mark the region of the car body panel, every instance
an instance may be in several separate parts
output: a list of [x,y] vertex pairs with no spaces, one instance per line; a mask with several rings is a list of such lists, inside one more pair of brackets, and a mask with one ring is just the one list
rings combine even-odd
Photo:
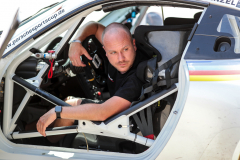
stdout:
[[[239,12],[239,6],[231,6],[231,10],[229,4],[222,4],[219,2],[213,2],[207,9],[200,22],[194,35],[187,51],[181,63],[186,63],[188,69],[189,83],[189,90],[188,95],[184,109],[178,124],[171,138],[157,159],[237,159],[239,155],[239,148],[236,148],[240,138],[239,134],[240,130],[239,114],[239,106],[240,102],[239,97],[239,87],[240,83],[239,68],[240,67],[239,54],[234,53],[234,40],[230,34],[218,32],[217,29],[222,17],[226,14],[237,16]],[[231,41],[233,41],[230,49],[225,52],[218,52],[214,51],[214,46],[217,39],[222,36],[230,37]],[[173,154],[168,154],[170,149]],[[235,0],[234,4],[239,4]]]
[[[224,15],[231,15],[237,17],[239,16],[240,10],[225,8],[225,7],[212,4],[208,8],[200,24],[199,24],[191,41],[192,45],[190,46],[188,51],[184,58],[187,59],[194,60],[192,59],[202,60],[206,60],[227,59],[238,59],[240,58],[240,54],[236,54],[234,51],[234,44],[238,42],[234,37],[235,36],[228,33],[222,32],[218,32],[218,28],[222,19],[223,19]],[[225,52],[221,52],[215,53],[217,52],[213,49],[216,43],[216,40],[220,38],[221,37],[228,37],[230,40],[232,45],[231,45],[230,49]],[[203,43],[198,43],[201,42]]]
[[[170,140],[158,158],[161,159],[175,159],[179,158],[184,159],[231,159],[240,137],[239,134],[240,121],[238,120],[240,99],[239,98],[240,91],[239,90],[240,81],[223,77],[219,77],[212,79],[212,75],[207,75],[209,78],[202,79],[201,75],[196,79],[191,77],[191,70],[198,70],[198,68],[201,64],[205,64],[204,66],[208,70],[214,66],[210,63],[213,63],[217,66],[221,66],[219,68],[230,61],[226,60],[224,61],[187,61],[189,72],[189,91],[186,103],[182,115],[176,128]],[[236,68],[240,65],[239,60],[232,60],[237,63],[237,66],[233,63],[227,66]],[[169,154],[170,148],[173,154]]]

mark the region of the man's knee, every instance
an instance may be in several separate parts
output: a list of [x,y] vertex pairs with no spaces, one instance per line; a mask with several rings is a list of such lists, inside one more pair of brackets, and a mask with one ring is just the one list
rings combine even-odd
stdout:
[[82,103],[82,99],[80,98],[75,98],[71,96],[68,96],[65,100],[65,102],[71,105],[72,106],[77,106],[81,104]]

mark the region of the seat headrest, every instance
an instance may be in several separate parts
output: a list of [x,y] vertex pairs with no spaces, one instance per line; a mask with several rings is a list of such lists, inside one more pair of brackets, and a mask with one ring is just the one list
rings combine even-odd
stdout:
[[[162,57],[161,53],[154,47],[149,43],[149,40],[147,36],[150,32],[159,31],[184,31],[192,29],[193,25],[194,24],[189,24],[191,25],[183,25],[165,26],[147,26],[141,25],[136,28],[134,33],[134,37],[136,41],[136,42],[142,50],[148,51],[148,55],[150,59],[151,57],[152,59],[153,55],[157,55],[157,60],[158,62],[161,61]],[[160,37],[158,38],[163,38],[163,40],[167,37]],[[161,41],[162,40],[159,40],[159,44]]]
[[199,19],[187,18],[179,18],[173,17],[169,17],[164,20],[164,25],[180,25],[189,24],[193,24],[197,22],[198,20]]
[[194,15],[194,19],[197,19],[197,21],[200,17],[202,13],[203,12],[199,12]]

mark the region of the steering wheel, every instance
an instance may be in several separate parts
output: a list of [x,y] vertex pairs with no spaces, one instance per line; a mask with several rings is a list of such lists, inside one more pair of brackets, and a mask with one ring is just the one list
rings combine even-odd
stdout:
[[86,65],[86,67],[83,67],[84,70],[86,74],[88,81],[99,87],[102,87],[106,85],[107,75],[107,69],[108,63],[109,63],[104,50],[101,43],[100,43],[94,35],[90,35],[92,36],[88,36],[82,43],[83,47],[86,49],[89,54],[93,59],[92,60],[88,60],[85,56],[82,56],[82,60]]

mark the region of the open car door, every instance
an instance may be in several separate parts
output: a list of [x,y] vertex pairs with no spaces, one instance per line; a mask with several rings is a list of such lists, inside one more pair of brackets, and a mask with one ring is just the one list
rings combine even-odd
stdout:
[[1,58],[9,42],[17,29],[20,23],[19,19],[18,18],[18,9],[15,13],[14,17],[11,24],[7,30],[2,33],[2,41],[0,43],[0,58]]

